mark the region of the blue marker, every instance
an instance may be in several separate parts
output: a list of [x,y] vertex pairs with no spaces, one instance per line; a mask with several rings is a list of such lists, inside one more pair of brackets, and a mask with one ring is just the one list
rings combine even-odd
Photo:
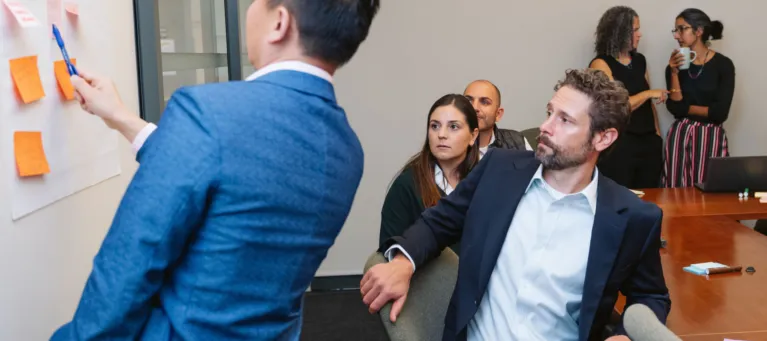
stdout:
[[60,32],[55,24],[53,24],[53,33],[59,47],[61,51],[68,70],[70,76],[74,75],[78,75],[78,73],[73,64],[72,65],[64,44],[63,40],[61,37]]

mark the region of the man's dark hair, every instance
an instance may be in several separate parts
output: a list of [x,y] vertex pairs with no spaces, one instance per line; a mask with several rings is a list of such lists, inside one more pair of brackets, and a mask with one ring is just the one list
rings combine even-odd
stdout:
[[624,6],[616,6],[607,10],[602,16],[598,24],[595,35],[595,53],[598,55],[605,55],[614,57],[618,57],[619,53],[633,49],[633,19],[639,15],[631,8]]
[[620,81],[611,81],[605,73],[599,70],[593,69],[586,69],[584,70],[567,70],[565,79],[559,82],[555,87],[555,91],[566,86],[574,89],[587,95],[592,101],[589,111],[590,121],[590,128],[592,135],[598,132],[602,132],[611,128],[615,128],[619,133],[623,132],[628,124],[631,111],[629,99],[629,94]]
[[380,0],[267,0],[270,9],[282,5],[292,14],[296,21],[300,42],[305,54],[310,57],[319,59],[337,66],[341,66],[348,62],[356,52],[359,46],[367,37],[372,21],[380,6]]

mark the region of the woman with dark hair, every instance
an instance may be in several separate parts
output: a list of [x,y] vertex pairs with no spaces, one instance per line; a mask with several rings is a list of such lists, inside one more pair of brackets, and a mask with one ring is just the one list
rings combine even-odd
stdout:
[[[427,119],[427,135],[421,151],[412,157],[401,170],[389,189],[382,208],[379,244],[381,245],[391,237],[399,236],[416,221],[424,210],[437,204],[440,198],[450,194],[460,181],[466,177],[479,160],[479,146],[476,142],[479,131],[478,117],[475,110],[467,98],[459,94],[449,94],[438,99],[430,109]],[[450,246],[455,252],[459,254],[459,245]]]
[[596,56],[591,62],[590,67],[604,72],[613,80],[620,81],[629,92],[632,112],[627,130],[619,137],[611,151],[601,156],[598,165],[600,172],[627,188],[647,188],[658,187],[662,169],[662,140],[660,133],[654,99],[659,103],[665,101],[668,92],[664,89],[650,89],[645,57],[637,49],[641,36],[639,17],[633,9],[623,6],[617,6],[609,9],[604,13],[597,26],[595,48]]
[[727,138],[722,125],[728,117],[733,96],[735,83],[735,68],[733,62],[726,56],[709,48],[711,40],[722,39],[723,25],[718,21],[712,21],[705,13],[698,9],[691,8],[683,11],[677,16],[673,33],[681,48],[688,48],[696,53],[689,56],[692,61],[687,69],[681,70],[686,58],[678,49],[673,52],[666,70],[667,86],[671,94],[666,104],[669,111],[676,119],[669,129],[665,151],[664,173],[662,183],[664,187],[689,187],[703,180],[707,162],[710,157],[720,157],[729,156]]

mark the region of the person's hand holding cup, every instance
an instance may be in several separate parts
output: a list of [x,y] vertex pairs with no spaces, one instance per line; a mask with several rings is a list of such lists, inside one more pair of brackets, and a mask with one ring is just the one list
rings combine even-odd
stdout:
[[693,61],[697,58],[697,54],[695,51],[691,51],[689,47],[682,47],[675,50],[672,54],[669,62],[669,66],[671,67],[673,72],[677,72],[680,70],[684,70],[688,69]]
[[680,51],[680,49],[675,49],[672,53],[670,58],[669,61],[669,68],[670,66],[672,72],[674,73],[678,73],[680,69],[680,65],[681,66],[684,64],[685,60],[685,56]]

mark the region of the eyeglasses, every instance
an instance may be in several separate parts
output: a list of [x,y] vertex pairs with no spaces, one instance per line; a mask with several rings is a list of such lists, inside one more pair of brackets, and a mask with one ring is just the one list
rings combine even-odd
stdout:
[[678,26],[670,32],[673,34],[684,32],[686,29],[693,28],[690,26]]

